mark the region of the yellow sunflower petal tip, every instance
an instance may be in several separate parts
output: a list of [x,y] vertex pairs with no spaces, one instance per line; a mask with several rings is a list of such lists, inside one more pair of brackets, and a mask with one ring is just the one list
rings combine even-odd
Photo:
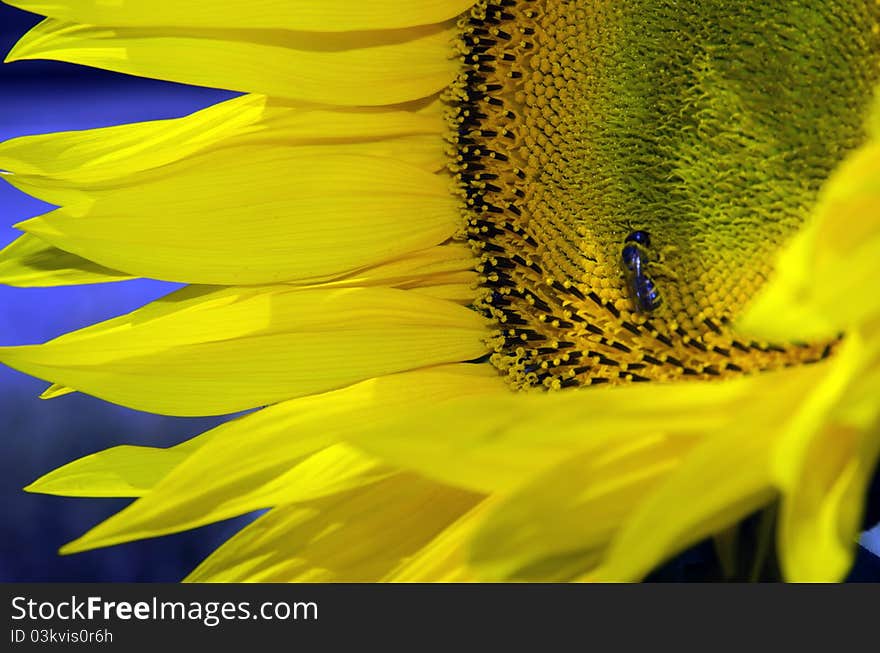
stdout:
[[[111,538],[95,537],[91,534],[96,530],[92,529],[81,536],[65,544],[59,548],[59,554],[66,555],[83,552],[100,547],[112,546],[125,541],[123,538]],[[101,528],[100,523],[96,528]]]
[[64,496],[68,496],[66,494],[54,491],[52,487],[52,480],[53,472],[37,479],[21,489],[27,493],[34,494]]
[[64,545],[58,549],[58,555],[69,555],[82,552],[74,546],[77,540],[76,540]]
[[42,222],[37,218],[32,218],[13,224],[12,228],[22,232],[29,233],[36,235],[40,230],[39,226]]
[[30,58],[30,41],[26,35],[18,41],[6,55],[3,60],[3,63],[11,63]]
[[20,44],[16,43],[3,58],[3,63],[10,63],[15,62],[16,58],[15,54],[17,49],[18,49]]
[[63,495],[63,493],[59,493],[53,490],[53,486],[59,475],[57,470],[53,470],[36,479],[23,488],[23,491],[34,494],[59,495]]
[[56,398],[76,392],[73,388],[70,388],[60,384],[53,384],[45,389],[39,396],[40,399],[47,400]]

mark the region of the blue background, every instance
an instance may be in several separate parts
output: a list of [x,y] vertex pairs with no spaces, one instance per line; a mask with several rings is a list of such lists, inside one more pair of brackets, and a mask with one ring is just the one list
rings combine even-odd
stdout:
[[[126,500],[65,498],[26,494],[19,489],[44,473],[81,456],[121,443],[170,446],[218,424],[224,418],[174,419],[128,410],[77,393],[46,402],[36,398],[47,384],[0,366],[0,500],[4,514],[0,524],[0,581],[177,581],[249,519],[245,517],[181,534],[69,556],[59,556],[56,549],[127,504]],[[86,128],[184,115],[233,95],[228,92],[164,83],[59,63],[26,61],[0,66],[0,140],[26,134]],[[57,289],[17,289],[0,286],[0,345],[41,342],[62,333],[128,311],[175,288],[173,284],[139,281]],[[53,208],[22,194],[5,183],[0,183],[0,247],[12,241],[18,234],[10,225]],[[6,54],[17,39],[40,18],[0,4],[0,53]],[[853,578],[880,579],[877,560],[863,549]],[[870,546],[880,552],[880,530],[875,530]]]
[[[0,522],[0,581],[177,581],[245,522],[238,519],[186,533],[69,556],[59,556],[56,550],[127,504],[128,500],[64,498],[25,493],[20,489],[44,473],[81,456],[121,443],[170,446],[220,423],[224,418],[175,419],[129,410],[78,394],[47,401],[36,398],[47,384],[0,366],[0,497],[3,518]],[[24,61],[0,66],[0,140],[26,134],[95,127],[184,115],[234,95],[228,92],[184,86],[130,77],[61,63]],[[131,310],[176,288],[172,283],[136,281],[57,289],[19,289],[0,286],[0,345],[41,342],[63,333]],[[4,182],[0,184],[0,247],[12,241],[19,235],[10,225],[53,208],[21,193]],[[0,53],[4,54],[39,17],[0,4]]]

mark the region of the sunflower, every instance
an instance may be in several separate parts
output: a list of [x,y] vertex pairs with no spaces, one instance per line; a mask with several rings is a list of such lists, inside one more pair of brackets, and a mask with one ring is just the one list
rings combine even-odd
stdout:
[[0,348],[0,362],[50,382],[45,398],[77,391],[132,408],[181,417],[258,409],[170,449],[120,446],[75,461],[37,480],[27,490],[60,495],[137,497],[131,505],[61,549],[69,553],[188,529],[260,509],[269,509],[191,572],[190,581],[637,580],[687,546],[713,535],[721,545],[740,519],[778,503],[777,550],[787,580],[839,580],[849,568],[860,529],[865,490],[880,451],[880,114],[873,101],[880,71],[880,6],[872,0],[721,2],[561,0],[376,0],[218,1],[213,3],[74,0],[13,0],[11,5],[49,16],[16,44],[6,61],[41,58],[241,92],[240,96],[180,119],[19,138],[0,144],[0,166],[8,183],[60,208],[16,226],[25,233],[2,253],[0,281],[17,286],[64,286],[150,277],[189,285],[138,310],[37,345]]

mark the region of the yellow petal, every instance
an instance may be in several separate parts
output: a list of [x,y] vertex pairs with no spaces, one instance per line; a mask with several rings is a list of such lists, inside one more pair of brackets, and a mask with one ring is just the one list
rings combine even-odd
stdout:
[[839,582],[845,577],[852,564],[861,527],[864,498],[880,455],[880,421],[867,432],[843,425],[828,426],[811,441],[809,449],[801,467],[802,478],[784,502],[779,535],[782,565],[786,579],[795,582]]
[[472,304],[474,300],[474,289],[478,284],[478,278],[474,275],[469,275],[468,281],[453,284],[433,285],[414,289],[417,293],[467,306]]
[[276,144],[282,143],[289,146],[336,145],[345,142],[384,144],[388,151],[406,160],[408,151],[416,141],[401,139],[416,136],[435,136],[439,142],[446,129],[442,114],[423,112],[308,109],[259,95],[244,95],[215,105],[181,118],[123,125],[79,131],[23,136],[0,143],[0,168],[16,176],[5,176],[11,182],[17,177],[27,178],[34,188],[50,180],[71,182],[81,189],[130,176],[135,173],[159,167],[216,147]]
[[599,569],[589,575],[589,579],[615,582],[639,580],[652,569],[677,552],[733,523],[771,500],[774,494],[770,460],[770,446],[759,438],[749,437],[752,429],[741,429],[714,436],[690,454],[667,481],[641,503],[614,539],[605,561]]
[[729,407],[731,419],[724,427],[705,431],[703,442],[684,458],[680,465],[637,507],[617,534],[601,567],[588,577],[593,580],[629,581],[638,580],[669,557],[703,538],[718,532],[771,500],[777,494],[778,484],[775,463],[782,432],[791,418],[791,409],[829,374],[829,365],[824,363],[741,379],[746,393],[736,405]]
[[190,582],[376,582],[418,552],[460,516],[472,508],[480,500],[477,496],[430,482],[411,475],[399,474],[376,484],[301,506],[291,506],[273,510],[260,518],[224,544],[186,578]]
[[880,294],[876,289],[880,271],[880,143],[872,142],[851,154],[835,172],[824,188],[813,219],[783,251],[777,262],[775,276],[760,293],[741,321],[740,329],[763,337],[807,340],[835,335],[880,317]]
[[443,582],[474,582],[479,580],[468,564],[468,554],[471,540],[477,528],[496,502],[495,498],[489,496],[452,524],[414,555],[403,562],[385,577],[381,582],[414,583]]
[[[439,286],[444,291],[454,287],[462,296],[466,293],[470,299],[461,303],[472,304],[476,282],[472,254],[467,244],[450,242],[443,245],[411,253],[399,259],[325,282],[304,286],[308,288],[354,288],[364,286],[387,286],[418,291],[428,291]],[[133,313],[114,318],[65,335],[54,342],[64,342],[92,336],[100,332],[129,328],[134,321],[144,324],[179,309],[186,308],[201,301],[207,289],[197,286],[191,286],[176,292],[168,300],[158,300]],[[53,384],[39,396],[43,399],[51,399],[76,391],[59,384]],[[235,295],[239,290],[232,288],[212,292],[211,297],[215,300]]]
[[266,123],[280,118],[279,113],[291,113],[292,109],[268,109],[266,97],[254,95],[236,98],[217,104],[182,118],[130,124],[86,130],[24,136],[0,142],[0,169],[22,176],[71,181],[79,185],[96,184],[165,165],[238,137],[242,139],[266,127]]
[[657,483],[673,471],[695,443],[695,436],[680,438],[656,435],[637,438],[608,438],[587,444],[589,448],[538,476],[503,501],[486,518],[474,537],[470,561],[480,575],[495,580],[568,580],[594,566],[618,528]]
[[454,241],[449,241],[441,245],[409,253],[399,258],[374,266],[315,284],[325,288],[382,285],[406,289],[428,288],[455,284],[466,285],[470,290],[468,303],[473,303],[476,296],[477,277],[474,269],[475,263],[473,254],[467,244]]
[[32,235],[24,234],[0,252],[0,284],[21,287],[47,287],[110,282],[131,279],[130,275],[110,269],[54,247]]
[[341,387],[368,378],[425,366],[475,359],[485,354],[485,319],[467,308],[407,291],[384,288],[320,289],[301,290],[289,287],[183,291],[124,317],[82,330],[42,345],[0,348],[0,361],[25,373],[127,406],[158,413],[188,416],[233,412],[286,399]]
[[[301,503],[340,493],[350,489],[370,484],[388,476],[391,472],[377,461],[345,445],[336,445],[312,455],[301,456],[289,470],[281,471],[277,462],[274,470],[277,476],[264,485],[253,488],[224,501],[234,484],[229,481],[225,483],[226,496],[201,497],[204,512],[196,518],[203,523],[208,523],[261,508],[289,503]],[[172,518],[180,505],[163,505],[149,495],[97,526],[81,537],[65,545],[60,552],[66,554],[136,539],[151,537],[172,531],[162,520]],[[301,442],[300,449],[304,452],[311,448],[311,443]],[[240,481],[250,479],[239,471],[236,478]],[[191,521],[186,527],[191,528],[198,524]]]
[[48,473],[23,489],[29,492],[54,495],[84,497],[139,497],[145,494],[204,442],[205,438],[196,438],[169,449],[125,445],[115,447],[83,457]]
[[75,393],[76,391],[59,384],[52,384],[44,390],[39,396],[40,399],[48,400]]
[[454,233],[460,220],[458,201],[449,191],[449,180],[393,159],[350,155],[323,155],[310,148],[268,147],[218,150],[195,163],[189,160],[159,169],[154,177],[107,189],[87,191],[88,201],[26,221],[16,226],[62,249],[134,275],[181,282],[213,284],[250,284],[325,277],[365,267],[443,242]]
[[332,32],[338,31],[391,29],[440,22],[454,17],[474,4],[474,0],[419,0],[415,2],[401,2],[397,0],[371,0],[367,2],[353,2],[346,0],[212,0],[209,12],[200,2],[165,0],[116,0],[112,3],[100,0],[6,0],[9,4],[31,12],[93,25],[235,28],[259,28]]
[[849,155],[826,183],[811,221],[783,251],[776,264],[776,273],[743,318],[740,328],[760,336],[808,339],[845,332],[844,344],[829,369],[828,377],[811,390],[783,434],[775,457],[777,482],[785,493],[779,532],[781,562],[786,578],[796,581],[839,581],[851,566],[860,527],[864,493],[880,452],[880,402],[880,295],[875,291],[880,270],[880,144],[877,140],[878,108],[877,102],[869,123],[870,141]]
[[783,434],[776,457],[776,475],[785,494],[779,534],[781,562],[787,579],[799,582],[841,581],[851,565],[861,526],[864,497],[880,453],[880,379],[876,372],[876,356],[880,343],[876,337],[870,345],[851,333],[830,365],[825,379],[815,385]]
[[431,96],[448,86],[459,72],[459,63],[453,56],[452,41],[454,29],[442,27],[331,34],[276,30],[192,29],[183,33],[161,28],[135,27],[99,27],[65,22],[48,18],[28,32],[7,56],[6,62],[27,59],[55,59],[139,76],[343,106],[374,106],[394,104]]
[[[507,392],[497,375],[484,365],[452,365],[374,379],[340,390],[284,402],[226,423],[170,450],[153,450],[133,447],[99,453],[57,469],[30,487],[29,491],[108,496],[118,489],[127,497],[134,487],[143,498],[100,525],[75,544],[77,550],[180,531],[285,502],[306,499],[336,490],[351,479],[369,481],[387,473],[365,455],[335,451],[315,457],[314,453],[341,442],[394,429],[411,433],[428,409],[461,397]],[[148,472],[154,486],[148,487],[143,465],[157,470],[160,463],[166,465],[161,471]],[[110,471],[109,462],[118,463],[118,467]]]
[[736,420],[739,403],[749,395],[749,383],[733,382],[715,384],[636,385],[589,389],[559,393],[524,393],[500,392],[476,398],[462,398],[446,405],[427,408],[415,434],[412,428],[387,429],[380,432],[365,434],[352,442],[394,465],[413,470],[444,483],[487,493],[512,491],[538,473],[582,451],[588,443],[614,437],[623,440],[666,432],[685,434],[710,433]]

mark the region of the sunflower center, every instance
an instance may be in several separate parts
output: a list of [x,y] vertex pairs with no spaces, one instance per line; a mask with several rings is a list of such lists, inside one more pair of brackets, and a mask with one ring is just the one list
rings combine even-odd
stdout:
[[467,236],[478,257],[484,293],[480,306],[497,320],[499,330],[493,363],[518,386],[560,387],[657,379],[712,378],[821,360],[833,351],[833,343],[770,344],[742,339],[728,326],[771,273],[774,253],[800,227],[830,171],[863,139],[863,122],[878,75],[880,6],[874,0],[792,1],[731,3],[727,1],[506,0],[480,3],[459,23],[465,66],[453,92],[455,160],[451,163],[466,196]]

